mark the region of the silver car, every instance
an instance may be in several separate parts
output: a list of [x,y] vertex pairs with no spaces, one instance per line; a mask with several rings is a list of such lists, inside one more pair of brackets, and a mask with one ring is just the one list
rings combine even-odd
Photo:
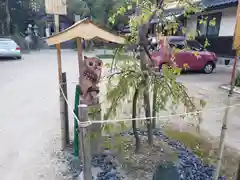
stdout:
[[20,48],[15,41],[9,38],[0,38],[0,57],[8,58],[12,58],[21,59],[22,55],[21,57],[21,50]]

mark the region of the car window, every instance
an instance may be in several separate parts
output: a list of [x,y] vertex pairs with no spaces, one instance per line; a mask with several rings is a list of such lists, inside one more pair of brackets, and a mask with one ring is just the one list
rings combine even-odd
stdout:
[[13,40],[9,39],[7,39],[1,38],[0,41],[0,48],[3,49],[7,48],[7,49],[11,48],[15,48],[17,45]]
[[170,47],[172,48],[176,48],[182,50],[186,47],[185,46],[184,42],[180,41],[181,42],[169,42]]
[[193,50],[198,50],[196,51],[201,50],[205,48],[198,42],[199,41],[194,40],[187,40],[187,44],[189,48]]

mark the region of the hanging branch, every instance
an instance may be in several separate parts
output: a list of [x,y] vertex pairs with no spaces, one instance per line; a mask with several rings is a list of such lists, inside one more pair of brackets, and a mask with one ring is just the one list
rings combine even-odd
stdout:
[[112,60],[110,72],[112,72],[113,66],[116,65],[116,56],[120,50],[124,47],[122,44],[121,46],[117,48],[114,52],[114,55]]

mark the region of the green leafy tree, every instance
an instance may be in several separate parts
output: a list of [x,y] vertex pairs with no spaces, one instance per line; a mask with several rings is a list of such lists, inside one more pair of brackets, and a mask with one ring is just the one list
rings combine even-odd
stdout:
[[77,15],[80,15],[81,18],[84,18],[90,16],[90,10],[87,3],[85,1],[81,0],[71,0],[67,1],[68,3],[68,15],[72,17],[72,19],[75,14]]
[[[164,23],[165,29],[157,28],[162,35],[166,31],[168,35],[175,34],[178,28],[181,28],[177,19],[176,18],[171,20],[164,18],[164,8],[169,1],[161,1],[154,3],[148,0],[143,0],[138,2],[134,1],[130,3],[125,1],[125,6],[120,7],[116,13],[109,19],[114,25],[116,17],[125,13],[130,9],[136,6],[136,15],[130,17],[129,22],[131,33],[128,38],[128,44],[137,44],[140,50],[140,62],[133,58],[125,59],[123,63],[118,61],[119,72],[112,75],[109,79],[109,84],[107,96],[107,100],[111,102],[108,110],[104,118],[108,118],[117,114],[118,108],[122,106],[126,99],[133,98],[132,105],[132,117],[136,118],[136,107],[137,99],[143,99],[145,112],[146,121],[148,132],[148,142],[151,147],[153,143],[152,124],[151,118],[150,92],[154,92],[154,96],[153,105],[154,116],[162,110],[167,110],[167,105],[170,101],[172,109],[182,103],[185,107],[187,112],[193,112],[198,110],[197,105],[194,103],[193,98],[188,95],[184,85],[176,81],[177,77],[180,75],[181,69],[174,66],[163,66],[161,74],[155,70],[159,68],[153,64],[147,48],[148,43],[147,39],[147,35],[150,25],[150,21],[154,18],[159,18],[160,22]],[[185,15],[197,8],[193,4],[186,0],[183,0],[178,3],[186,7]],[[140,144],[136,129],[136,123],[134,120],[132,124],[136,141],[137,153]],[[179,49],[174,49],[171,61],[174,61],[174,55]],[[200,114],[196,112],[195,116],[199,116]],[[167,62],[170,62],[170,59],[166,59]]]
[[27,20],[35,16],[38,10],[39,6],[43,5],[41,0],[13,0],[15,1],[9,0],[3,0],[1,1],[0,2],[0,8],[1,12],[0,14],[2,26],[2,30],[1,28],[2,35],[11,35],[15,33],[16,31],[19,32],[24,32],[25,28],[26,28]]

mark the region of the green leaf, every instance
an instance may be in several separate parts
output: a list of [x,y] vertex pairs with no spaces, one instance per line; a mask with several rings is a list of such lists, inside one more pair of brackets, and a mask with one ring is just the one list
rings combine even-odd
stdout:
[[127,8],[129,10],[133,9],[132,8],[132,5],[128,5]]

